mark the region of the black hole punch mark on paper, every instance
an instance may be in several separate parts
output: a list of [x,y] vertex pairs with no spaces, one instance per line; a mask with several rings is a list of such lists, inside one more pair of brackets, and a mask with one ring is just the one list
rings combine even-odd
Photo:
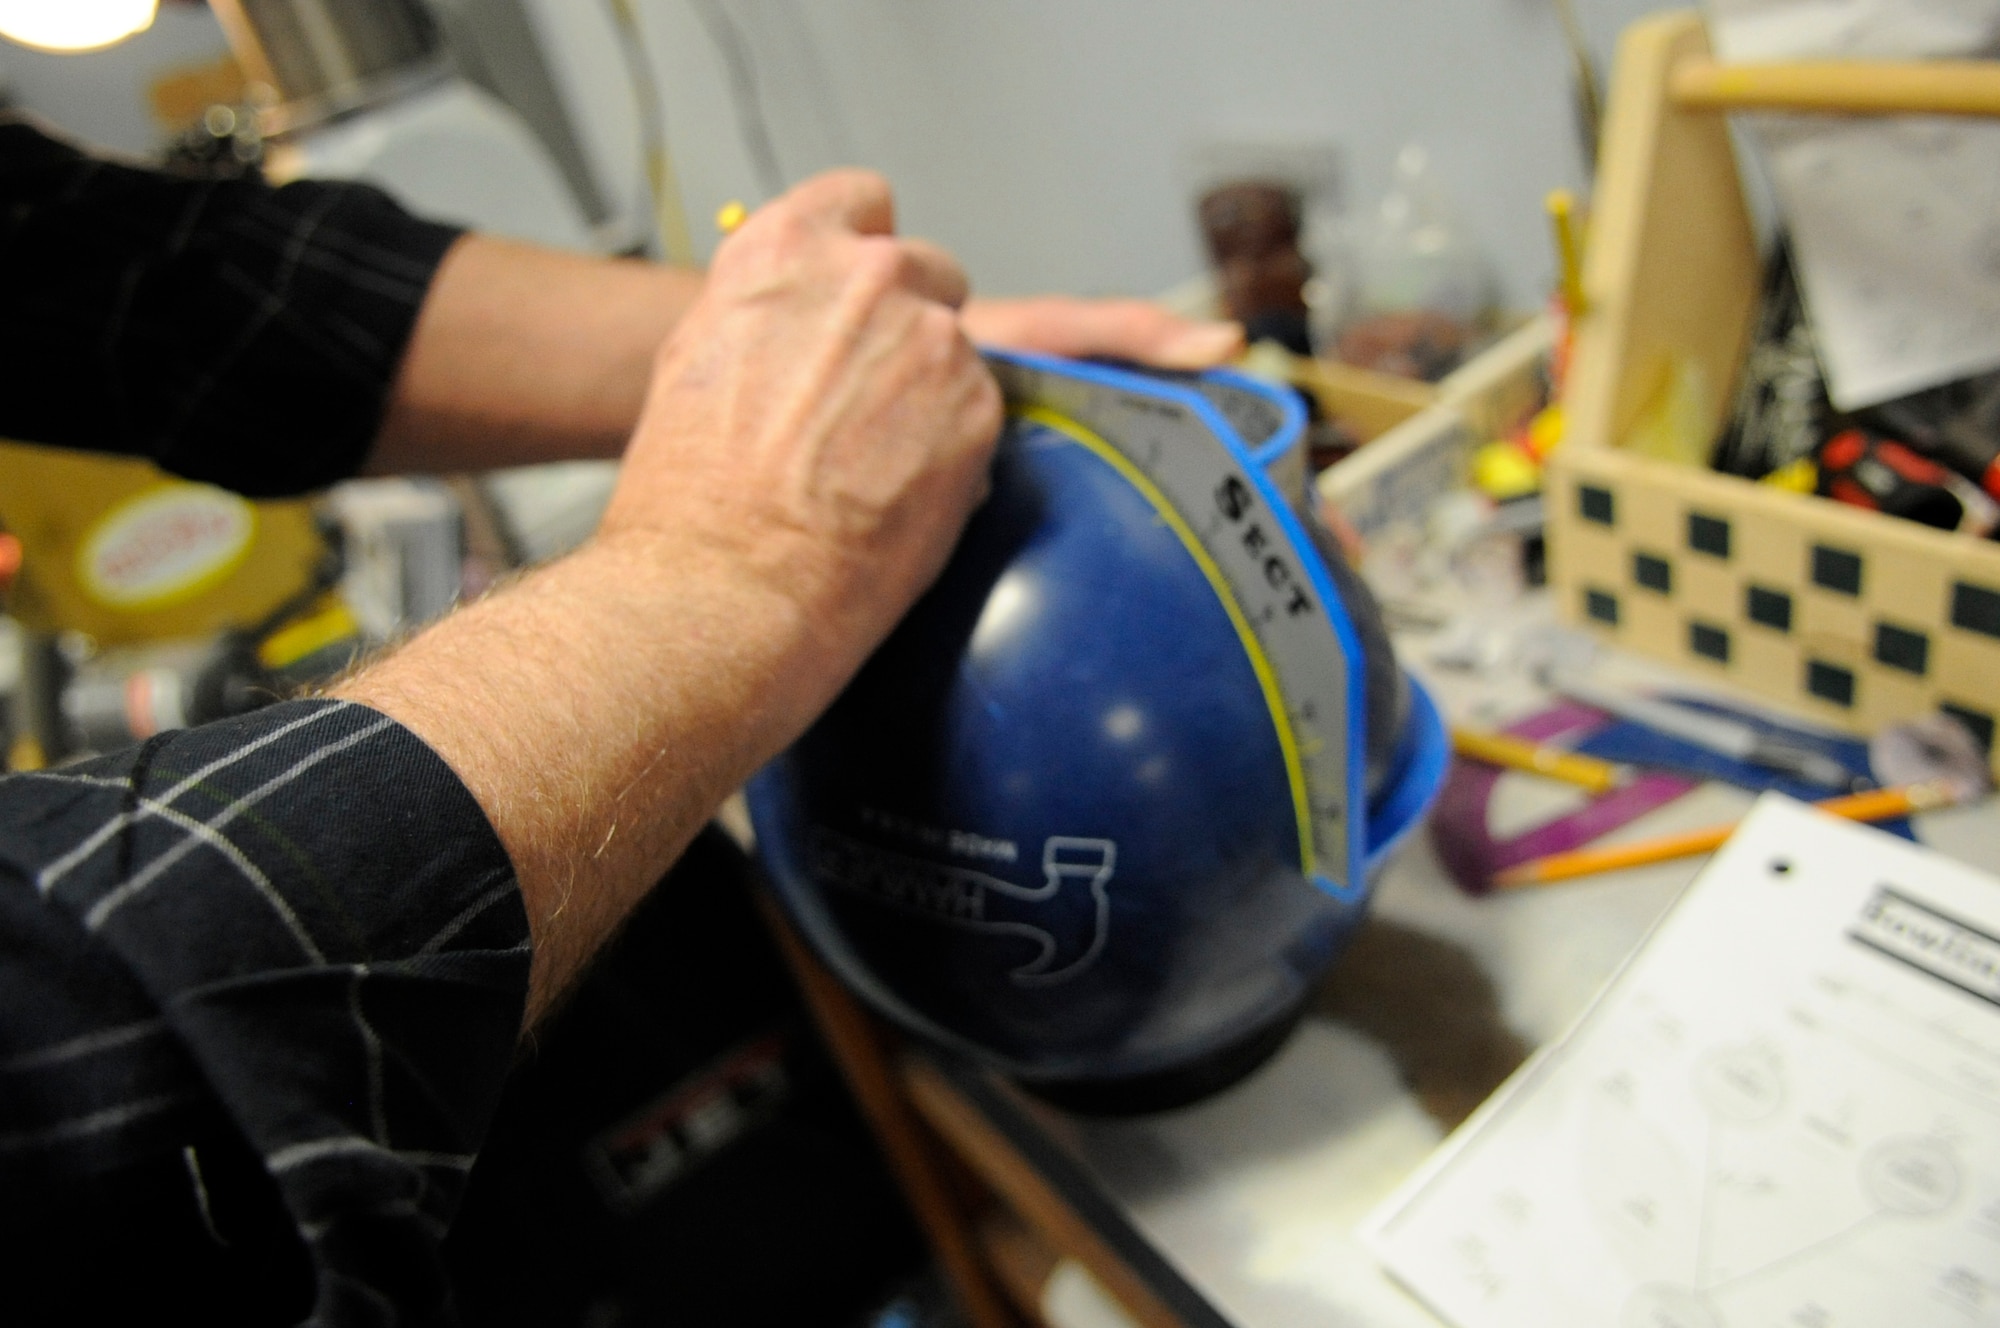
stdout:
[[1618,600],[1614,594],[1594,589],[1586,589],[1584,595],[1585,602],[1584,607],[1586,615],[1594,620],[1610,626],[1617,626],[1620,619]]
[[1845,668],[1818,660],[1809,660],[1807,666],[1806,688],[1812,695],[1843,707],[1852,707],[1854,703],[1855,679],[1853,672]]
[[1633,579],[1638,585],[1665,595],[1672,592],[1672,566],[1667,560],[1650,554],[1635,552],[1633,556]]
[[1731,525],[1726,519],[1690,512],[1687,519],[1687,543],[1691,550],[1724,559],[1731,556]]
[[1845,595],[1859,596],[1862,590],[1863,562],[1860,554],[1823,545],[1814,545],[1812,549],[1811,578],[1814,584]]
[[1993,749],[1996,732],[1996,721],[1992,714],[1975,709],[1950,703],[1942,703],[1939,710],[1964,724],[1983,751],[1990,754]]
[[1790,594],[1751,584],[1746,589],[1746,614],[1751,621],[1787,634],[1791,630],[1792,614],[1792,600]]
[[1954,583],[1951,610],[1951,620],[1954,626],[1970,631],[2000,638],[2000,592],[1961,581]]
[[1616,524],[1616,505],[1613,492],[1597,486],[1581,485],[1578,490],[1578,512],[1583,519],[1609,527]]
[[1721,628],[1701,622],[1689,622],[1689,648],[1694,654],[1725,664],[1730,661],[1731,643],[1728,632]]
[[1873,657],[1880,663],[1919,676],[1927,673],[1929,640],[1926,634],[1885,623],[1877,623]]

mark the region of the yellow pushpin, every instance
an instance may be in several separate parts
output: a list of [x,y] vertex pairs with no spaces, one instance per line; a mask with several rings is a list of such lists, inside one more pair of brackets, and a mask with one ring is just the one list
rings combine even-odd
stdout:
[[749,210],[741,200],[731,200],[718,209],[714,219],[717,230],[724,236],[730,235],[743,224],[749,214]]

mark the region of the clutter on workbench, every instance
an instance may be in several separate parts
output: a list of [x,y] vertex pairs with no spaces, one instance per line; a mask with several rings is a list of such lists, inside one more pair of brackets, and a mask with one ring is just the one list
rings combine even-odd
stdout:
[[[1956,523],[1976,532],[1990,507],[1978,448],[1969,436],[1990,406],[1984,382],[1932,389],[1938,396],[1854,402],[1844,416],[1816,370],[1827,354],[1822,325],[1815,363],[1781,267],[1766,272],[1725,111],[1735,101],[1771,110],[1807,82],[1821,111],[1850,101],[1867,114],[1923,105],[1931,86],[1922,71],[1894,65],[1879,78],[1861,62],[1841,65],[1839,79],[1799,82],[1815,68],[1730,70],[1712,59],[1700,18],[1683,12],[1640,19],[1622,38],[1585,272],[1590,308],[1573,324],[1574,348],[1563,400],[1565,439],[1545,470],[1551,579],[1563,615],[1622,646],[1771,699],[1811,718],[1861,735],[1929,712],[1952,714],[1992,751],[2000,686],[2000,550],[1992,542],[1888,515],[1894,510]],[[1690,451],[1702,460],[1718,438],[1723,470],[1661,458]],[[1901,279],[1897,267],[1872,273],[1877,284]],[[1785,220],[1798,242],[1803,214]]]
[[1397,1278],[1454,1328],[1541,1328],[1544,1324],[1705,1325],[1743,1323],[1944,1325],[1971,1322],[1993,1302],[1993,1218],[2000,1201],[2000,1102],[1990,1068],[2000,1044],[2000,881],[1918,846],[1768,795],[1654,929],[1571,1031],[1537,1055],[1369,1219],[1362,1238]]
[[[1909,110],[1945,110],[1946,114],[1748,117],[1740,124],[1789,234],[1830,402],[1847,413],[2000,367],[2000,266],[1996,266],[1993,221],[2000,199],[2000,103],[1989,88],[1987,98]],[[1869,94],[1853,71],[1875,64],[1877,81],[1902,79],[1912,93],[1939,88],[1953,66],[1990,73],[2000,9],[1994,0],[1962,0],[1945,6],[1928,0],[1707,0],[1710,36],[1724,73],[1743,63],[1837,61],[1817,72],[1794,65],[1790,83],[1820,105]]]
[[1393,182],[1355,246],[1360,308],[1342,329],[1332,353],[1344,363],[1434,383],[1459,366],[1486,337],[1494,314],[1495,282],[1488,262],[1450,202],[1427,151],[1410,144],[1397,157]]
[[1214,187],[1199,200],[1198,215],[1211,262],[1218,277],[1222,304],[1229,317],[1243,326],[1249,342],[1274,341],[1296,354],[1309,355],[1313,351],[1308,325],[1305,288],[1312,271],[1300,249],[1302,199],[1289,185],[1276,180],[1249,180]]
[[1430,406],[1438,394],[1428,385],[1293,353],[1271,340],[1252,343],[1237,367],[1268,382],[1290,386],[1298,391],[1308,407],[1307,458],[1310,470],[1316,475],[1347,459],[1369,443]]
[[1501,435],[1482,444],[1472,455],[1470,480],[1476,489],[1498,502],[1517,499],[1540,493],[1542,470],[1550,453],[1561,443],[1563,425],[1560,404],[1545,405]]
[[1478,675],[1513,664],[1518,647],[1517,616],[1524,594],[1534,585],[1541,523],[1538,498],[1498,504],[1463,487],[1434,501],[1422,523],[1399,521],[1374,529],[1356,560],[1393,628],[1420,635],[1404,643],[1431,667],[1459,674]]
[[315,500],[257,501],[165,474],[147,462],[0,443],[0,515],[18,559],[5,598],[37,663],[24,674],[7,755],[14,768],[30,768],[143,740],[163,730],[244,714],[336,676],[364,650],[419,627],[486,585],[513,559],[486,559],[468,543],[469,505],[452,485],[436,480],[374,479],[343,484]]
[[1572,752],[1554,745],[1537,743],[1505,733],[1454,727],[1451,734],[1454,754],[1501,768],[1524,770],[1568,783],[1600,795],[1631,781],[1632,767]]
[[[1398,159],[1396,183],[1371,219],[1356,225],[1342,218],[1323,152],[1262,153],[1240,148],[1209,150],[1196,173],[1205,185],[1196,208],[1213,268],[1211,287],[1192,282],[1179,296],[1190,307],[1228,314],[1247,325],[1252,345],[1242,367],[1254,375],[1298,387],[1309,406],[1308,455],[1314,474],[1326,472],[1439,402],[1478,401],[1472,426],[1527,456],[1549,445],[1560,416],[1537,422],[1531,442],[1527,430],[1534,411],[1549,403],[1545,319],[1516,325],[1496,342],[1493,274],[1451,207],[1422,148],[1410,147]],[[1538,471],[1538,461],[1509,465],[1513,458],[1499,457],[1509,476],[1494,489],[1504,499],[1533,491],[1522,473]],[[1404,469],[1400,454],[1368,469]],[[1452,484],[1463,458],[1451,457]]]
[[[1308,409],[1306,459],[1315,474],[1349,456],[1383,426],[1376,422],[1384,407],[1393,413],[1404,405],[1393,379],[1351,370],[1344,391],[1329,394],[1327,380],[1338,373],[1313,355],[1331,335],[1346,304],[1346,279],[1330,280],[1306,254],[1308,228],[1317,230],[1321,261],[1343,262],[1344,254],[1326,238],[1334,226],[1328,216],[1309,217],[1310,210],[1328,211],[1327,202],[1277,169],[1261,170],[1251,161],[1248,175],[1230,175],[1207,189],[1197,201],[1197,215],[1215,280],[1217,311],[1243,325],[1250,348],[1241,366],[1254,375],[1296,387]],[[1361,398],[1358,415],[1351,408]]]
[[1474,326],[1434,310],[1420,308],[1365,314],[1352,321],[1342,332],[1334,352],[1343,362],[1393,375],[1435,382],[1460,364],[1479,334]]
[[[1307,455],[1318,487],[1320,513],[1343,538],[1353,561],[1362,561],[1368,540],[1389,526],[1423,526],[1436,496],[1461,489],[1469,473],[1474,487],[1495,503],[1522,503],[1504,518],[1507,529],[1526,535],[1521,547],[1529,585],[1543,580],[1536,497],[1543,457],[1561,440],[1562,413],[1552,399],[1566,343],[1560,316],[1547,313],[1525,320],[1436,382],[1289,350],[1270,338],[1253,342],[1238,366],[1252,376],[1298,388],[1309,408]],[[1337,280],[1315,274],[1305,284],[1315,344],[1322,345],[1334,314],[1353,305],[1355,244],[1339,238],[1340,228],[1324,215],[1310,229],[1313,269],[1333,268]],[[1178,297],[1194,307],[1216,294],[1192,282]],[[1250,187],[1238,181],[1218,188],[1224,196]],[[1469,339],[1453,333],[1453,345],[1471,347]]]
[[1606,686],[1578,673],[1549,669],[1542,680],[1559,695],[1636,723],[1714,754],[1759,770],[1824,787],[1852,789],[1866,786],[1865,772],[1858,774],[1836,756],[1822,749],[1820,744],[1780,733],[1768,724],[1760,726],[1719,713]]
[[[1740,824],[1731,821],[1643,840],[1548,855],[1502,871],[1493,878],[1494,888],[1505,890],[1536,887],[1599,874],[1710,853],[1723,846]],[[1861,823],[1890,820],[1953,806],[1960,800],[1955,789],[1938,781],[1920,784],[1862,791],[1822,799],[1813,804],[1820,812]]]
[[1717,470],[1758,480],[1810,475],[1810,491],[1834,500],[1943,529],[1991,536],[2000,518],[2000,373],[1983,374],[1849,412],[1839,411],[1829,402],[1812,327],[1798,289],[1789,243],[1775,247],[1752,340],[1741,367],[1732,408],[1712,455]]
[[[1545,205],[1551,224],[1559,275],[1542,320],[1550,327],[1547,352],[1540,364],[1540,391],[1531,399],[1518,399],[1510,415],[1489,420],[1491,435],[1471,451],[1468,477],[1473,488],[1498,503],[1526,499],[1540,493],[1542,472],[1548,456],[1563,441],[1564,421],[1560,397],[1568,366],[1571,324],[1588,308],[1581,284],[1581,225],[1576,197],[1567,189],[1555,189],[1547,195]],[[1539,585],[1542,579],[1538,572],[1532,579]]]
[[[1715,780],[1753,791],[1775,790],[1805,801],[1818,801],[1874,783],[1868,744],[1709,698],[1675,693],[1617,698],[1617,688],[1573,682],[1603,705],[1564,696],[1508,723],[1501,732],[1519,740],[1628,767],[1633,774],[1602,794],[1563,801],[1539,820],[1502,831],[1493,812],[1504,770],[1482,759],[1455,762],[1431,820],[1432,844],[1448,874],[1468,893],[1484,894],[1513,875],[1537,875],[1536,863],[1582,851],[1607,835]],[[1716,748],[1729,745],[1788,753],[1787,769]],[[1741,732],[1741,738],[1692,737],[1704,726]],[[1594,868],[1604,870],[1636,863],[1612,860]],[[1681,719],[1660,723],[1662,712],[1680,712]]]
[[1344,240],[1346,154],[1336,141],[1309,137],[1226,135],[1196,140],[1184,149],[1178,167],[1201,248],[1209,264],[1204,279],[1185,288],[1185,313],[1234,319],[1245,326],[1251,345],[1262,341],[1304,356],[1328,344],[1353,301],[1353,278]]
[[[1509,677],[1530,685],[1486,723],[1498,732],[1454,730],[1455,762],[1430,823],[1434,848],[1447,873],[1469,894],[1542,885],[1714,850],[1728,836],[1732,824],[1603,846],[1601,839],[1711,781],[1755,792],[1778,791],[1849,819],[1887,821],[1895,833],[1908,835],[1907,815],[1983,799],[1993,786],[1983,749],[1961,723],[1936,713],[1887,727],[1866,742],[1689,690],[1667,674],[1612,655],[1571,630],[1520,621],[1517,613],[1489,616],[1482,631],[1476,614],[1433,640],[1428,659],[1433,667],[1467,671],[1492,695],[1506,695]],[[1537,777],[1520,784],[1513,770]]]

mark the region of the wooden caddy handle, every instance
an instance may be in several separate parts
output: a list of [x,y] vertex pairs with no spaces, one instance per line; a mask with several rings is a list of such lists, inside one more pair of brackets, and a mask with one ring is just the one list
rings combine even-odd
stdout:
[[1729,65],[1705,58],[1682,60],[1672,70],[1668,89],[1674,104],[1687,109],[1800,111],[1824,114],[1867,115],[1912,114],[1967,116],[2000,116],[2000,60],[1881,61],[1836,61]]

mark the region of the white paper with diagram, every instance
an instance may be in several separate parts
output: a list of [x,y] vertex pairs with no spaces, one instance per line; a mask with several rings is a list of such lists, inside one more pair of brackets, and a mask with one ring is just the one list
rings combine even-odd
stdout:
[[1683,1328],[2000,1325],[2000,882],[1915,846],[1768,795],[1569,1036],[1529,1064],[1372,1218],[1365,1238],[1392,1273],[1458,1328],[1542,1328],[1550,1324]]

